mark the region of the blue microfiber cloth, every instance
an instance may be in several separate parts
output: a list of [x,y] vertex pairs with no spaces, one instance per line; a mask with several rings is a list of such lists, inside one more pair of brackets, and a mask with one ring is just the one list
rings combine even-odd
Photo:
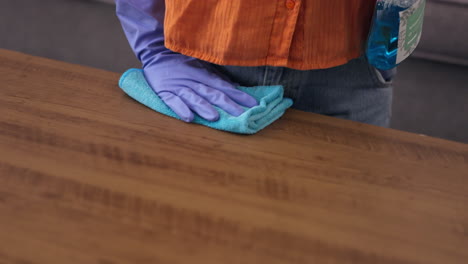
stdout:
[[[258,100],[259,105],[252,108],[245,108],[246,110],[243,114],[237,117],[228,114],[220,108],[215,107],[220,114],[219,120],[212,122],[205,120],[196,114],[193,122],[216,129],[242,134],[254,134],[267,126],[282,116],[287,109],[292,106],[293,102],[290,98],[283,98],[283,87],[278,85],[276,86],[267,86],[245,87],[239,86],[238,89],[249,94]],[[129,69],[120,77],[119,85],[125,93],[137,101],[158,112],[175,118],[180,119],[157,95],[151,88],[147,82],[141,69]]]

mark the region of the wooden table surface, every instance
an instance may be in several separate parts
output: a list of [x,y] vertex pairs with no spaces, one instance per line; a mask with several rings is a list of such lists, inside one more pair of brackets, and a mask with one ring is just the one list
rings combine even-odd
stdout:
[[181,122],[158,114],[127,97],[117,86],[119,74],[4,50],[0,50],[0,263],[62,264],[85,263],[108,264],[139,263],[243,263],[322,263],[395,264],[468,263],[468,145],[439,139],[291,110],[277,122],[254,136],[241,136]]

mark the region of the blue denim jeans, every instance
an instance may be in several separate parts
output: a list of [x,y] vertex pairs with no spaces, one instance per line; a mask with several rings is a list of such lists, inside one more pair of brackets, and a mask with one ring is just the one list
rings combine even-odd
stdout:
[[285,67],[263,66],[252,67],[212,65],[219,71],[241,86],[283,85],[285,90],[285,96],[293,99],[294,103],[293,108],[305,111],[386,127],[390,124],[393,89],[391,85],[395,71],[379,71],[369,64],[365,57],[361,57],[341,66],[327,69],[301,71]]

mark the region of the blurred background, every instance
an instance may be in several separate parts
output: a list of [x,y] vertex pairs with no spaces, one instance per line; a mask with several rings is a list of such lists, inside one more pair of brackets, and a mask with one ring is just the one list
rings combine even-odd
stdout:
[[[424,29],[422,39],[418,48],[412,57],[399,66],[398,75],[394,83],[395,90],[393,112],[392,128],[468,143],[468,0],[427,0]],[[141,67],[128,45],[115,14],[113,0],[0,0],[0,48],[14,50],[26,53],[118,72],[122,72],[129,67]]]

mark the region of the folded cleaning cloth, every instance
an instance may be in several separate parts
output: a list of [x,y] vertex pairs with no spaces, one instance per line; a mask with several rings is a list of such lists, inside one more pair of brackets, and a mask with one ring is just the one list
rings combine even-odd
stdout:
[[[267,126],[282,116],[287,109],[294,103],[290,98],[283,98],[283,86],[275,85],[277,86],[265,86],[245,87],[239,86],[238,89],[247,93],[257,99],[259,105],[252,108],[244,108],[246,111],[238,117],[232,116],[228,114],[220,108],[215,107],[221,116],[218,121],[211,122],[204,119],[196,114],[193,122],[216,129],[242,134],[254,134]],[[120,77],[119,85],[124,92],[137,101],[154,110],[161,113],[175,118],[180,119],[158,96],[150,87],[145,78],[142,70],[138,69],[129,69]]]

